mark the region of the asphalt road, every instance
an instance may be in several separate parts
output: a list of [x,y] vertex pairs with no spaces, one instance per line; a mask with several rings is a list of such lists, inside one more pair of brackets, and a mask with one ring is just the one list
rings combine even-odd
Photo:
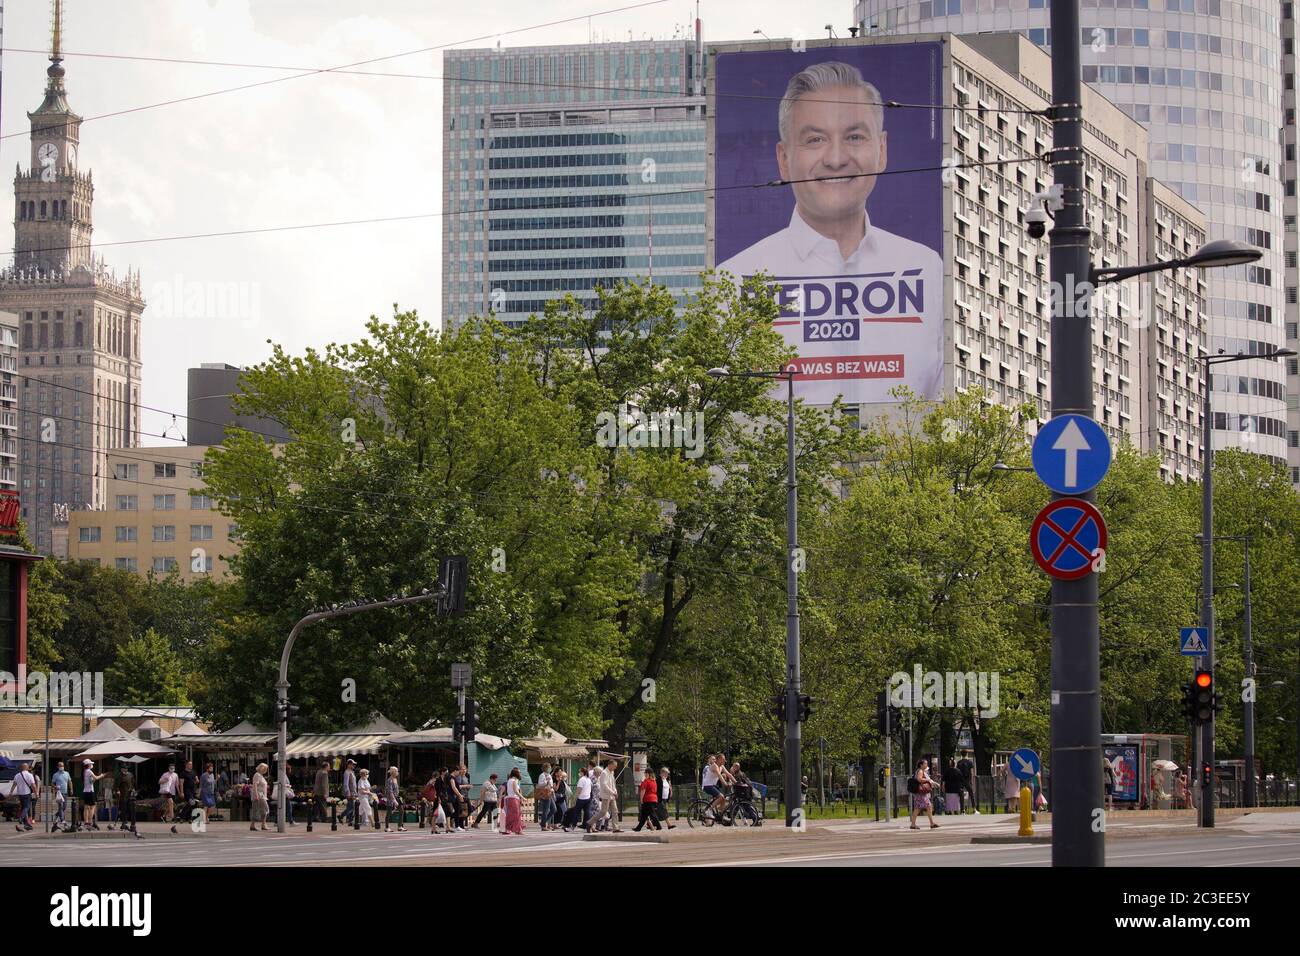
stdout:
[[[406,833],[295,831],[283,836],[231,826],[199,835],[172,836],[159,826],[143,839],[83,839],[67,835],[39,839],[36,834],[7,834],[0,838],[0,851],[8,868],[27,866],[89,867],[280,866],[445,866],[472,865],[572,866],[585,865],[897,867],[937,866],[1028,867],[1050,865],[1049,844],[971,844],[972,837],[1014,835],[1013,821],[960,818],[937,830],[908,831],[905,825],[849,823],[811,826],[806,834],[794,834],[769,825],[758,831],[672,831],[670,843],[591,842],[577,834],[539,833],[534,826],[520,836],[505,837],[483,829],[469,834],[435,835],[414,828]],[[1229,821],[1212,831],[1200,831],[1183,821],[1143,822],[1110,826],[1107,836],[1107,865],[1121,867],[1165,866],[1232,867],[1300,865],[1300,813],[1260,814]],[[1045,836],[1051,830],[1041,826],[1035,832]]]

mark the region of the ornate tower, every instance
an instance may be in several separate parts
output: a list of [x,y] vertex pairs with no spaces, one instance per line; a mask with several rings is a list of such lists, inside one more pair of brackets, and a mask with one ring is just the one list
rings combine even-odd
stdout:
[[20,269],[67,273],[77,266],[90,265],[91,215],[93,184],[89,173],[82,174],[77,166],[81,117],[70,110],[67,100],[61,54],[62,25],[61,0],[55,4],[52,49],[44,100],[37,110],[28,114],[31,125],[30,166],[27,172],[18,171],[14,182],[18,217],[15,226],[15,265]]
[[0,272],[0,311],[16,313],[20,324],[20,350],[18,367],[19,485],[23,514],[38,552],[66,555],[68,512],[81,509],[130,508],[135,501],[106,501],[108,449],[138,446],[141,369],[141,318],[144,307],[138,272],[119,277],[90,251],[93,228],[93,185],[90,173],[80,168],[80,117],[69,107],[61,50],[64,27],[61,0],[54,0],[53,34],[44,100],[29,116],[31,124],[30,168],[17,170],[14,185],[14,261]]

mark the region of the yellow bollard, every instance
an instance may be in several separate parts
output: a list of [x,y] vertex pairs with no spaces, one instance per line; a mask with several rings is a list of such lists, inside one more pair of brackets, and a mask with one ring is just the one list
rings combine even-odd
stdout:
[[1033,795],[1029,787],[1026,783],[1020,790],[1019,801],[1020,823],[1018,837],[1033,837],[1032,818]]

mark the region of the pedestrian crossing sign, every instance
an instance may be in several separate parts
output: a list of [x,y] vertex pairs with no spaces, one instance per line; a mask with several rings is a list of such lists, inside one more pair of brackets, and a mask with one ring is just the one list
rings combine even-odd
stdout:
[[1180,629],[1180,646],[1181,654],[1187,656],[1203,656],[1207,654],[1208,628],[1202,627],[1189,627]]

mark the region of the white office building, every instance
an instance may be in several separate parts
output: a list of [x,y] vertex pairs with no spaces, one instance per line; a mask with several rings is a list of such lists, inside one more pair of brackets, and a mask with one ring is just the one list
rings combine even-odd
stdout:
[[[1284,199],[1294,203],[1294,172],[1285,173],[1278,129],[1284,117],[1289,143],[1294,144],[1294,93],[1286,87],[1294,67],[1283,70],[1283,25],[1289,29],[1290,3],[1280,5],[1259,0],[1084,0],[1081,11],[1083,80],[1146,127],[1150,134],[1149,172],[1205,213],[1208,237],[1244,240],[1265,249],[1257,264],[1207,271],[1208,351],[1259,353],[1284,347],[1296,320],[1295,217],[1284,220]],[[1288,411],[1287,366],[1280,360],[1259,359],[1233,364],[1214,377],[1214,447],[1238,446],[1281,462],[1290,461],[1293,482],[1300,478],[1300,450],[1296,449],[1297,415],[1293,397]],[[963,35],[1016,30],[1044,49],[1050,42],[1048,0],[855,0],[855,20],[867,37],[952,31]]]
[[699,286],[705,262],[704,126],[701,66],[694,39],[543,47],[449,50],[444,53],[442,279],[444,324],[448,328],[489,313],[508,323],[520,322],[569,293],[587,309],[596,306],[596,287],[612,287],[616,281],[650,277],[682,301]]

